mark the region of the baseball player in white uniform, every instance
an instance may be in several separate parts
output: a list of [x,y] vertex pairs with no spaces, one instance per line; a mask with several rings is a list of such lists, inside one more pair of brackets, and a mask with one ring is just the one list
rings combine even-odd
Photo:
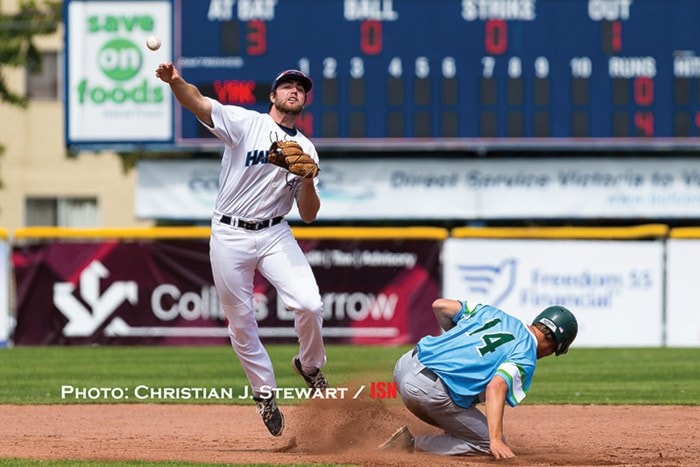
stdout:
[[294,127],[296,119],[304,107],[313,82],[299,70],[287,70],[278,75],[272,85],[269,113],[265,114],[236,106],[222,104],[201,94],[197,87],[185,81],[170,62],[158,65],[156,76],[169,85],[178,102],[193,113],[225,145],[220,172],[220,189],[215,203],[210,242],[210,255],[214,281],[221,304],[227,318],[232,346],[250,383],[256,404],[266,426],[272,435],[280,437],[284,428],[284,418],[274,398],[262,399],[261,393],[273,393],[276,383],[272,362],[260,339],[253,306],[253,277],[256,269],[273,284],[286,308],[294,310],[295,316],[294,326],[299,339],[300,352],[292,361],[293,366],[311,388],[324,389],[329,385],[320,369],[327,362],[321,333],[323,308],[318,286],[312,271],[284,218],[291,209],[295,200],[302,220],[309,223],[315,220],[320,207],[316,178],[300,177],[267,162],[268,149],[274,140],[295,140],[317,164],[318,156],[314,144]]

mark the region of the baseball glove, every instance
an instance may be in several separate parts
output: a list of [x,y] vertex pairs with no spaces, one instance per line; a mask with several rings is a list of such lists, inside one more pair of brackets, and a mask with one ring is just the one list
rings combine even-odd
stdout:
[[294,174],[304,178],[313,178],[317,176],[320,169],[317,164],[310,155],[306,154],[298,143],[294,141],[280,141],[273,142],[269,150],[268,157],[268,162],[283,168]]

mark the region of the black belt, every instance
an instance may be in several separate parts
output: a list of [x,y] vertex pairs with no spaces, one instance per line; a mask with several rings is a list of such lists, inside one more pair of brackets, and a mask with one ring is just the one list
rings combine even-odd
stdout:
[[[419,373],[420,373],[433,381],[437,381],[439,377],[438,376],[438,375],[428,368],[424,367],[425,368],[421,369]],[[412,356],[416,356],[417,352],[417,348],[413,348]]]
[[220,220],[223,223],[236,227],[240,227],[249,230],[259,230],[279,224],[283,220],[282,216],[277,217],[265,221],[257,222],[253,222],[247,221],[237,218],[233,218],[227,215],[223,215]]
[[439,377],[433,371],[426,367],[419,372],[422,374],[433,381],[437,381]]

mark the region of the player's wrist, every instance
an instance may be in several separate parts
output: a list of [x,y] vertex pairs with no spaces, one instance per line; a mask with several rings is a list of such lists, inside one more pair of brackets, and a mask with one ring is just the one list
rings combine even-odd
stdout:
[[168,83],[171,87],[183,84],[185,83],[184,79],[180,76],[176,76],[176,77],[171,78]]

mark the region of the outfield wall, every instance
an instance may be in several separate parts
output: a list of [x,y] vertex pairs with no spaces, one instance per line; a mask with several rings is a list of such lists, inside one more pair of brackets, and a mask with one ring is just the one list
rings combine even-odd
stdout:
[[[405,344],[439,331],[430,310],[431,301],[442,296],[495,304],[527,322],[542,308],[557,302],[571,308],[579,317],[580,333],[575,345],[587,347],[700,346],[700,293],[692,280],[700,270],[700,229],[670,229],[660,224],[615,228],[458,228],[451,231],[429,227],[397,228],[341,228],[305,227],[292,229],[316,274],[324,303],[324,337],[328,343]],[[227,330],[212,283],[208,254],[208,227],[140,229],[82,229],[36,228],[19,229],[5,245],[12,248],[16,295],[16,326],[13,340],[16,345],[74,344],[119,344],[199,345],[227,343]],[[261,335],[269,341],[294,342],[293,316],[277,298],[276,292],[264,278],[255,276],[255,308]],[[0,304],[7,324],[7,295]],[[4,284],[11,275],[5,271]]]
[[[213,284],[209,260],[208,228],[191,229],[115,230],[24,229],[16,233],[13,257],[17,288],[17,323],[13,341],[18,345],[77,344],[219,344],[227,341],[228,333]],[[428,309],[440,290],[440,261],[441,243],[447,236],[447,230],[434,228],[384,229],[341,229],[307,228],[294,231],[299,243],[315,273],[324,303],[324,337],[328,343],[379,344],[405,344],[415,342],[426,333],[437,333],[439,329],[431,314],[413,312]],[[294,313],[286,308],[269,282],[256,273],[253,302],[261,336],[270,341],[293,342],[297,339],[293,325]]]
[[700,346],[700,289],[697,284],[700,276],[700,228],[677,228],[670,231],[670,237],[667,242],[666,285],[666,317],[665,321],[667,342],[669,346]]

